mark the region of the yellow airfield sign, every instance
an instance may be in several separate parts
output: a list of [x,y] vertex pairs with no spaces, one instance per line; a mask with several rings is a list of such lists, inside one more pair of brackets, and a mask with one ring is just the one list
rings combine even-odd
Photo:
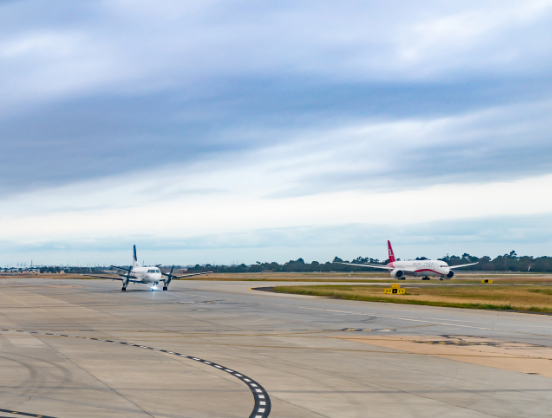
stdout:
[[385,288],[384,291],[385,294],[405,294],[406,289],[394,288]]
[[399,289],[401,285],[399,284],[391,284],[391,288],[394,289]]
[[482,282],[480,283],[489,283],[489,284],[493,283],[493,280],[485,279],[480,281]]

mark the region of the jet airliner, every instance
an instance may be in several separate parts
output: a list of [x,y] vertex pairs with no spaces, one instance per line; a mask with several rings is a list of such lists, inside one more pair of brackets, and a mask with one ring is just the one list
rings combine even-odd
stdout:
[[473,263],[460,265],[450,266],[445,262],[441,260],[418,260],[396,261],[390,241],[388,241],[388,251],[389,261],[387,265],[344,263],[339,264],[343,264],[355,266],[376,268],[388,270],[393,278],[404,280],[407,275],[416,277],[417,276],[423,276],[423,280],[429,280],[429,276],[438,276],[442,281],[444,278],[451,279],[455,276],[453,269],[475,265],[478,263]]
[[159,266],[151,267],[141,267],[137,260],[136,247],[134,244],[133,249],[133,260],[132,267],[126,268],[115,266],[110,266],[124,272],[125,273],[116,273],[121,277],[115,277],[95,275],[81,274],[84,276],[108,279],[118,280],[122,281],[122,287],[121,291],[126,292],[128,284],[131,282],[140,284],[149,285],[152,291],[157,290],[158,283],[163,281],[163,291],[167,291],[170,283],[173,279],[179,279],[198,275],[207,274],[206,272],[189,274],[178,276],[172,274],[174,267],[173,265],[169,273],[162,272],[159,268]]

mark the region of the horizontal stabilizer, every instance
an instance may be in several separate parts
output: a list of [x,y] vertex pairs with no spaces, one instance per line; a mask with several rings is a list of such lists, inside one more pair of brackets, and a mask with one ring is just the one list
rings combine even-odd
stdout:
[[113,268],[114,268],[127,272],[127,273],[131,271],[131,268],[124,268],[112,265],[110,266]]

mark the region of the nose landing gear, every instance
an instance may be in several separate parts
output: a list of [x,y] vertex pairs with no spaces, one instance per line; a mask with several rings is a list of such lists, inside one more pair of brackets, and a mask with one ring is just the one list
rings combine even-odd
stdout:
[[167,291],[168,290],[166,286],[164,286],[163,289],[163,291]]
[[126,292],[126,287],[123,286],[121,290],[122,292]]

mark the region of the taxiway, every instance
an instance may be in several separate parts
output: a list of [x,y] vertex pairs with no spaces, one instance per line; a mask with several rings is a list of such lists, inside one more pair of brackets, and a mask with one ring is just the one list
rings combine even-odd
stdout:
[[0,280],[0,417],[17,412],[30,416],[75,417],[289,417],[548,417],[552,408],[552,381],[549,376],[552,362],[552,316],[357,302],[268,293],[251,290],[253,282],[182,281],[171,284],[170,292],[152,292],[135,285],[124,294],[109,280],[9,279]]

